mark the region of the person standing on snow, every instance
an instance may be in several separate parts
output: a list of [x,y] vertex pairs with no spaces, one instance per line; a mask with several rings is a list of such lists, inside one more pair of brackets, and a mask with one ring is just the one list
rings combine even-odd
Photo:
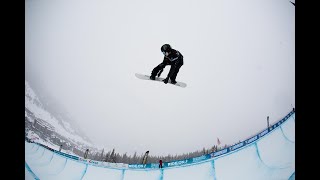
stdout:
[[162,160],[160,158],[159,163],[159,168],[162,168]]
[[169,44],[164,44],[161,48],[161,50],[164,55],[164,59],[162,63],[161,63],[152,70],[151,74],[150,79],[155,80],[156,75],[157,76],[160,77],[161,74],[166,65],[171,65],[170,71],[169,72],[167,76],[163,81],[166,85],[167,84],[169,79],[170,79],[172,84],[176,84],[177,83],[176,80],[177,75],[180,69],[183,64],[183,55],[178,51],[174,49],[173,50]]

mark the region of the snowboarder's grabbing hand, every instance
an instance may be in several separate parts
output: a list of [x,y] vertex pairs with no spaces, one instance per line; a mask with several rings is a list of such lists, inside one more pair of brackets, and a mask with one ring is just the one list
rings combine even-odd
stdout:
[[176,78],[179,71],[179,70],[183,64],[183,58],[182,54],[178,51],[174,49],[173,50],[169,44],[165,44],[161,47],[161,51],[164,55],[164,59],[162,63],[161,63],[153,69],[151,74],[150,79],[155,80],[156,75],[157,76],[160,77],[161,74],[166,65],[171,65],[170,71],[169,72],[167,76],[163,81],[166,85],[168,82],[170,78],[172,84],[176,84]]

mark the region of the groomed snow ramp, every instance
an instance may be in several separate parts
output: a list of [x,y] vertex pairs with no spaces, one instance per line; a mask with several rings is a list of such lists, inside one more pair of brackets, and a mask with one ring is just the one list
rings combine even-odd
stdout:
[[96,180],[102,179],[115,180],[233,180],[237,179],[254,180],[291,180],[295,179],[295,114],[292,110],[290,113],[278,122],[267,129],[239,143],[216,152],[204,155],[199,157],[172,162],[165,162],[162,169],[158,169],[158,164],[133,164],[111,163],[89,160],[59,152],[39,144],[25,142],[25,179],[40,179],[73,180],[77,179]]

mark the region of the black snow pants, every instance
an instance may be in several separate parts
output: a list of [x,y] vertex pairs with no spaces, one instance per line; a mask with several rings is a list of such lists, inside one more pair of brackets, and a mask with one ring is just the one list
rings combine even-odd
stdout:
[[172,62],[163,62],[161,63],[152,70],[151,76],[160,76],[162,72],[166,65],[171,65],[170,71],[169,72],[167,78],[170,78],[171,81],[175,81],[178,73],[180,69],[183,64],[183,57]]

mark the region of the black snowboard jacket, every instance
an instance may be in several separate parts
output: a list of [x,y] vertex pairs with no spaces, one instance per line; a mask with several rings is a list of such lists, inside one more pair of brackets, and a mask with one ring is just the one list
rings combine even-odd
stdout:
[[161,74],[166,65],[171,65],[171,68],[169,73],[167,77],[171,77],[173,75],[174,71],[180,68],[183,64],[183,55],[178,51],[174,49],[171,49],[170,52],[171,53],[167,55],[169,56],[164,56],[163,62],[158,65],[158,66],[154,68],[151,74],[153,76],[159,75],[158,76],[159,78]]
[[178,51],[174,49],[171,49],[170,54],[168,56],[164,56],[163,65],[174,65],[179,64],[183,65],[183,55]]

